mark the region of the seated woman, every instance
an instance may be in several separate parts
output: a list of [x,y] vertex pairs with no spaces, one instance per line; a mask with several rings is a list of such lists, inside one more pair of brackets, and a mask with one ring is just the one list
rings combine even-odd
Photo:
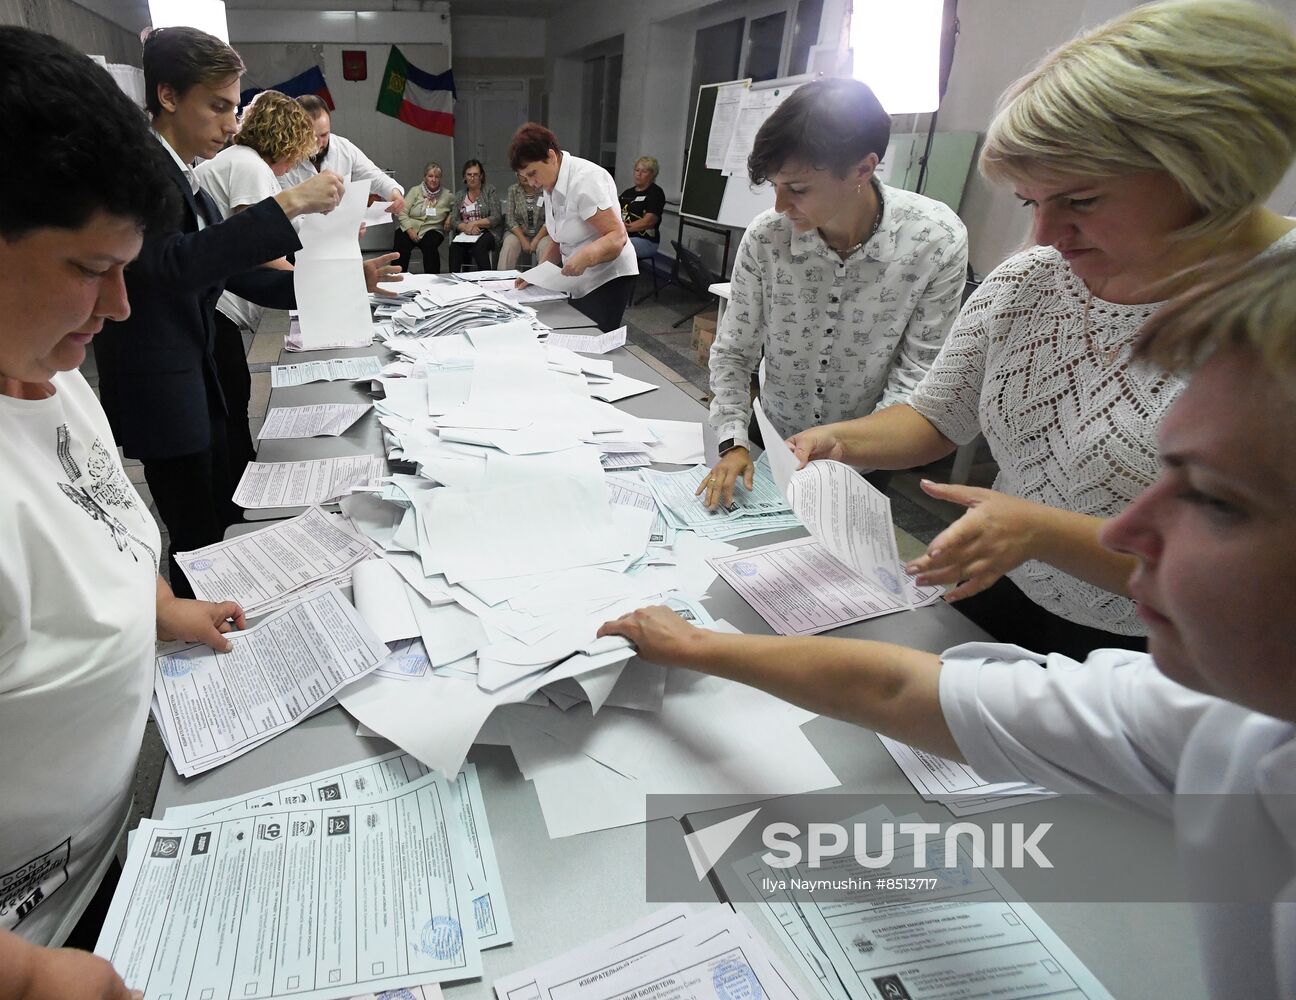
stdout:
[[545,259],[562,267],[563,273],[577,279],[571,304],[588,317],[605,333],[619,328],[638,274],[638,265],[619,213],[617,195],[612,177],[599,165],[561,150],[554,132],[536,123],[527,123],[516,131],[509,148],[510,166],[529,182],[546,192],[547,226],[554,240]]
[[1118,513],[1156,477],[1155,430],[1182,387],[1177,377],[1132,364],[1134,334],[1185,271],[1203,272],[1230,255],[1248,257],[1296,243],[1296,223],[1262,207],[1291,164],[1296,146],[1296,40],[1281,16],[1259,5],[1190,0],[1143,5],[1060,48],[1010,89],[984,140],[980,169],[990,177],[1010,184],[1033,214],[1035,248],[1016,254],[994,270],[968,301],[938,358],[908,401],[856,420],[814,428],[791,438],[800,459],[833,458],[867,468],[898,469],[928,464],[984,432],[1000,471],[993,490],[928,485],[929,494],[970,508],[910,567],[921,582],[955,585],[946,597],[994,637],[1080,656],[1103,646],[1141,647],[1146,630],[1125,590],[1132,559],[1102,550],[1097,538],[1104,520]]
[[750,376],[760,364],[762,405],[774,428],[784,437],[812,423],[853,418],[907,400],[936,357],[954,321],[966,280],[968,235],[953,210],[933,199],[883,185],[874,172],[889,143],[891,119],[868,86],[856,80],[824,79],[800,86],[759,128],[747,166],[752,184],[771,182],[775,192],[775,207],[758,215],[741,238],[731,279],[731,299],[710,351],[711,420],[722,457],[700,489],[708,508],[731,502],[736,483],[753,486]]
[[393,248],[399,255],[398,264],[402,271],[408,271],[412,252],[416,247],[422,251],[425,273],[440,274],[440,261],[439,250],[449,224],[453,198],[452,193],[442,185],[442,168],[437,162],[431,161],[426,164],[422,182],[409,189],[406,194],[404,208],[395,215],[396,229]]
[[812,637],[741,636],[695,629],[665,607],[646,608],[603,626],[598,633],[628,636],[646,660],[696,669],[763,689],[810,710],[857,724],[942,756],[968,762],[987,781],[1037,783],[1060,793],[1112,792],[1138,797],[1140,809],[1158,800],[1173,817],[1182,878],[1193,901],[1237,897],[1220,895],[1219,873],[1246,868],[1243,903],[1198,903],[1199,946],[1208,993],[1220,998],[1296,996],[1296,922],[1292,921],[1296,824],[1291,807],[1296,788],[1296,619],[1289,610],[1296,599],[1296,252],[1261,256],[1160,311],[1149,323],[1133,355],[1177,371],[1199,365],[1160,427],[1160,477],[1103,530],[1103,541],[1130,561],[1139,617],[1150,629],[1150,654],[1108,649],[1093,654],[1082,667],[1060,655],[1035,655],[1015,646],[967,644],[936,655],[880,642]]
[[[203,190],[213,199],[223,219],[281,192],[280,178],[313,153],[317,145],[310,117],[297,101],[277,91],[264,91],[256,95],[241,114],[238,132],[230,144],[212,159],[202,161],[194,171]],[[262,307],[226,290],[218,300],[215,318],[217,368],[227,410],[226,431],[235,482],[242,476],[245,465],[256,457],[248,417],[252,383],[242,339],[243,332],[256,333],[264,311]],[[271,268],[292,269],[285,257],[264,264]]]
[[659,170],[658,162],[655,157],[643,156],[634,163],[634,185],[620,193],[619,198],[623,223],[638,258],[650,257],[655,254],[660,240],[659,226],[664,213],[665,199],[664,191],[655,183]]
[[519,173],[517,182],[509,187],[506,198],[504,243],[499,258],[499,269],[508,270],[515,268],[522,253],[532,254],[534,263],[544,260],[552,243],[546,225],[544,201],[540,188],[529,183]]
[[453,241],[450,250],[450,269],[451,273],[460,271],[470,258],[476,270],[489,270],[491,266],[491,254],[499,245],[502,237],[503,215],[499,197],[494,186],[485,183],[484,166],[475,158],[464,163],[462,174],[464,187],[454,193],[449,226],[451,233],[476,237],[472,242]]

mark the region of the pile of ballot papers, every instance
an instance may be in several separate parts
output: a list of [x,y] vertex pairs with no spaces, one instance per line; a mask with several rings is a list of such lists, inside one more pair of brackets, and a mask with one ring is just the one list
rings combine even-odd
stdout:
[[126,864],[95,950],[118,970],[129,987],[152,997],[304,996],[316,1000],[357,997],[388,990],[385,996],[440,998],[439,983],[481,977],[481,951],[512,943],[514,936],[477,773],[468,763],[449,780],[399,750],[227,799],[171,808],[160,820],[144,820],[131,837]]

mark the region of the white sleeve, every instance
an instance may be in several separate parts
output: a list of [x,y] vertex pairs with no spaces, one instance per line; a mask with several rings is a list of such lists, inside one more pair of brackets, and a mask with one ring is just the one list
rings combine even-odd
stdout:
[[1059,654],[1041,656],[1015,646],[975,643],[955,647],[943,653],[939,699],[950,730],[968,763],[986,780],[1035,782],[1059,793],[1113,791],[1125,794],[1163,794],[1173,791],[1185,743],[1201,716],[1220,700],[1185,688],[1161,674],[1147,654],[1115,649],[1097,650],[1082,664]]
[[248,207],[280,193],[279,183],[270,167],[261,162],[248,159],[232,162],[228,175],[228,196],[231,213],[241,207]]
[[[354,143],[346,139],[346,147],[351,161],[350,168],[350,180],[367,180],[371,182],[371,191],[385,196],[390,200],[395,195],[403,195],[403,190],[400,184],[370,160]],[[336,137],[331,141],[336,141]]]

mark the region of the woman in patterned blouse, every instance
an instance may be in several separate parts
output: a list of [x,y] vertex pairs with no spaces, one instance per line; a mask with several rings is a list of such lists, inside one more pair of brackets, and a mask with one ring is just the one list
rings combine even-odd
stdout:
[[952,585],[947,597],[995,637],[1078,656],[1103,646],[1139,647],[1146,632],[1125,587],[1134,560],[1101,549],[1097,535],[1106,519],[1120,512],[1157,475],[1155,429],[1182,387],[1178,379],[1130,363],[1136,330],[1193,270],[1296,244],[1296,223],[1262,207],[1291,164],[1296,146],[1296,38],[1278,13],[1241,0],[1166,0],[1142,6],[1061,47],[1010,89],[988,132],[979,164],[987,177],[1010,184],[1033,214],[1035,247],[1014,255],[994,270],[964,308],[939,356],[910,399],[868,417],[804,430],[789,441],[801,461],[830,457],[865,467],[896,469],[928,464],[984,432],[1000,471],[992,490],[923,483],[927,493],[969,509],[909,567],[920,583]]
[[452,233],[478,237],[472,242],[452,242],[450,252],[450,272],[457,272],[462,269],[469,254],[477,271],[491,268],[491,254],[500,244],[503,215],[500,199],[495,188],[485,183],[484,166],[475,158],[465,162],[462,173],[464,185],[454,196],[450,227]]

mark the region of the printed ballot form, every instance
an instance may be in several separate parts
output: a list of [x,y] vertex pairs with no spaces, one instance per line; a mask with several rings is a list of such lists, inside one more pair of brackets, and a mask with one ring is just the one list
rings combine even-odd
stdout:
[[333,458],[275,463],[252,462],[247,465],[233,497],[234,503],[245,509],[290,506],[303,506],[329,502],[385,476],[387,472],[386,462],[381,456],[357,455]]
[[942,588],[916,588],[903,570],[897,550],[889,499],[850,467],[833,461],[816,461],[797,471],[795,459],[763,412],[757,400],[753,409],[766,441],[772,481],[812,537],[742,551],[712,560],[712,565],[778,634],[811,635],[847,624],[935,602]]
[[245,752],[301,721],[340,689],[366,675],[390,654],[388,648],[372,634],[350,603],[332,586],[268,617],[246,631],[229,633],[233,651],[219,654],[201,643],[156,659],[155,686],[158,723],[177,772],[188,776],[206,771]]
[[382,368],[382,361],[376,356],[361,356],[361,357],[320,360],[283,365],[275,365],[271,367],[272,388],[292,387],[319,381],[359,380],[378,375]]
[[372,408],[372,403],[334,403],[270,408],[258,436],[258,440],[304,438],[323,436],[340,436]]
[[132,989],[144,990],[146,1000],[273,998],[290,996],[312,1000],[337,1000],[364,993],[481,976],[481,962],[475,936],[464,839],[454,814],[457,807],[453,790],[440,775],[432,774],[363,801],[270,806],[254,812],[179,823],[143,820],[96,947]]

